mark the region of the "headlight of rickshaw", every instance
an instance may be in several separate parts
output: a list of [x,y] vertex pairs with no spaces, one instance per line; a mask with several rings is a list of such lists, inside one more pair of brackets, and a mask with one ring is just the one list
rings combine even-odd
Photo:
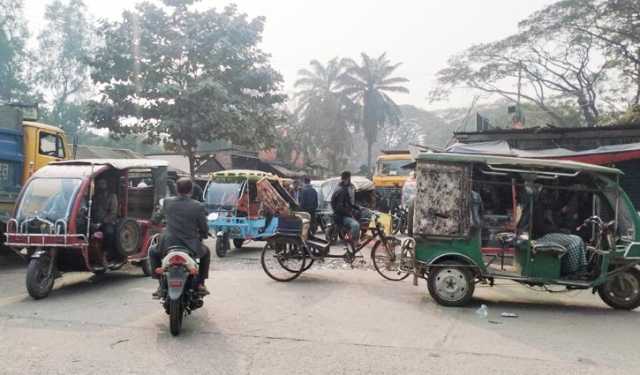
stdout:
[[218,219],[219,215],[217,212],[212,212],[214,213],[210,213],[207,217],[208,220],[210,221],[214,221]]

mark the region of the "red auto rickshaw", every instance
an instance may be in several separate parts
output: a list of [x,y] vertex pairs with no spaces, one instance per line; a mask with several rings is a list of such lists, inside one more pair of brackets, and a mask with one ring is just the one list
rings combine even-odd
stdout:
[[[152,235],[160,232],[162,227],[151,222],[152,215],[160,200],[167,195],[167,163],[163,161],[143,159],[96,159],[54,162],[36,171],[22,189],[12,218],[7,224],[6,245],[29,261],[26,278],[26,286],[29,293],[34,299],[44,298],[51,292],[55,279],[61,276],[63,272],[82,271],[98,274],[117,269],[128,263],[139,265],[147,276],[151,274],[147,258],[148,249]],[[108,199],[113,208],[110,214],[110,223],[98,221],[100,209],[105,203],[100,199]]]

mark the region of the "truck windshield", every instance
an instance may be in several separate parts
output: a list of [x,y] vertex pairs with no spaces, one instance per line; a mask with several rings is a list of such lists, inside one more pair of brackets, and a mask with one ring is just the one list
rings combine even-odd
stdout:
[[242,182],[220,182],[212,181],[207,185],[205,195],[205,202],[208,212],[222,210],[231,210],[236,207],[242,185]]
[[378,161],[377,170],[377,174],[380,176],[408,176],[412,170],[401,168],[404,166],[411,163],[411,160],[382,160]]
[[38,178],[31,181],[27,187],[21,200],[18,207],[17,216],[18,221],[36,217],[54,222],[59,219],[63,219],[67,218],[75,195],[81,184],[81,179],[61,178]]

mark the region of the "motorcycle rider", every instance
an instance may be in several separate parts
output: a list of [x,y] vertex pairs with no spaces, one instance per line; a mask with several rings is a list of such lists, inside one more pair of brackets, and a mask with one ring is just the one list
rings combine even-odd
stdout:
[[348,170],[341,173],[341,180],[331,198],[331,204],[338,227],[347,227],[351,233],[351,237],[352,245],[355,247],[359,241],[360,231],[360,225],[354,215],[359,209],[355,202],[355,188],[351,182],[351,174]]
[[[198,290],[201,295],[209,294],[204,282],[208,278],[210,261],[210,251],[202,242],[208,235],[207,215],[204,206],[199,202],[191,198],[193,184],[189,178],[180,178],[176,183],[177,196],[166,198],[159,209],[154,215],[152,221],[159,224],[163,219],[167,222],[165,229],[156,248],[151,248],[149,252],[149,259],[154,278],[160,279],[159,275],[155,275],[155,269],[161,266],[163,256],[168,248],[174,246],[181,246],[187,248],[200,259],[198,286]],[[154,293],[154,297],[159,298],[161,287]]]

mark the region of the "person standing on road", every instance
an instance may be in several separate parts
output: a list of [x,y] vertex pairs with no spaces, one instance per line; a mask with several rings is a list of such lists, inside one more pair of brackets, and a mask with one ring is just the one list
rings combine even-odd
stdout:
[[304,177],[304,185],[300,194],[300,201],[299,203],[302,210],[310,214],[311,220],[311,228],[316,228],[316,220],[315,218],[318,207],[318,195],[316,191],[311,184],[311,181],[309,177]]
[[[173,246],[180,246],[188,248],[200,259],[198,287],[200,293],[204,295],[209,294],[204,282],[209,276],[210,256],[210,251],[202,242],[208,235],[207,213],[203,205],[199,202],[191,198],[193,185],[191,180],[187,178],[180,178],[176,184],[178,196],[164,199],[159,211],[154,214],[152,221],[158,223],[166,220],[166,226],[158,244],[157,248],[152,248],[149,253],[149,257],[152,271],[160,266],[166,249]],[[159,291],[154,293],[154,297],[159,297]]]
[[341,174],[341,180],[331,198],[331,204],[336,220],[336,226],[348,228],[351,233],[351,238],[352,244],[355,247],[359,240],[360,230],[360,223],[355,219],[354,212],[360,209],[355,204],[355,189],[351,182],[351,174],[348,170]]

